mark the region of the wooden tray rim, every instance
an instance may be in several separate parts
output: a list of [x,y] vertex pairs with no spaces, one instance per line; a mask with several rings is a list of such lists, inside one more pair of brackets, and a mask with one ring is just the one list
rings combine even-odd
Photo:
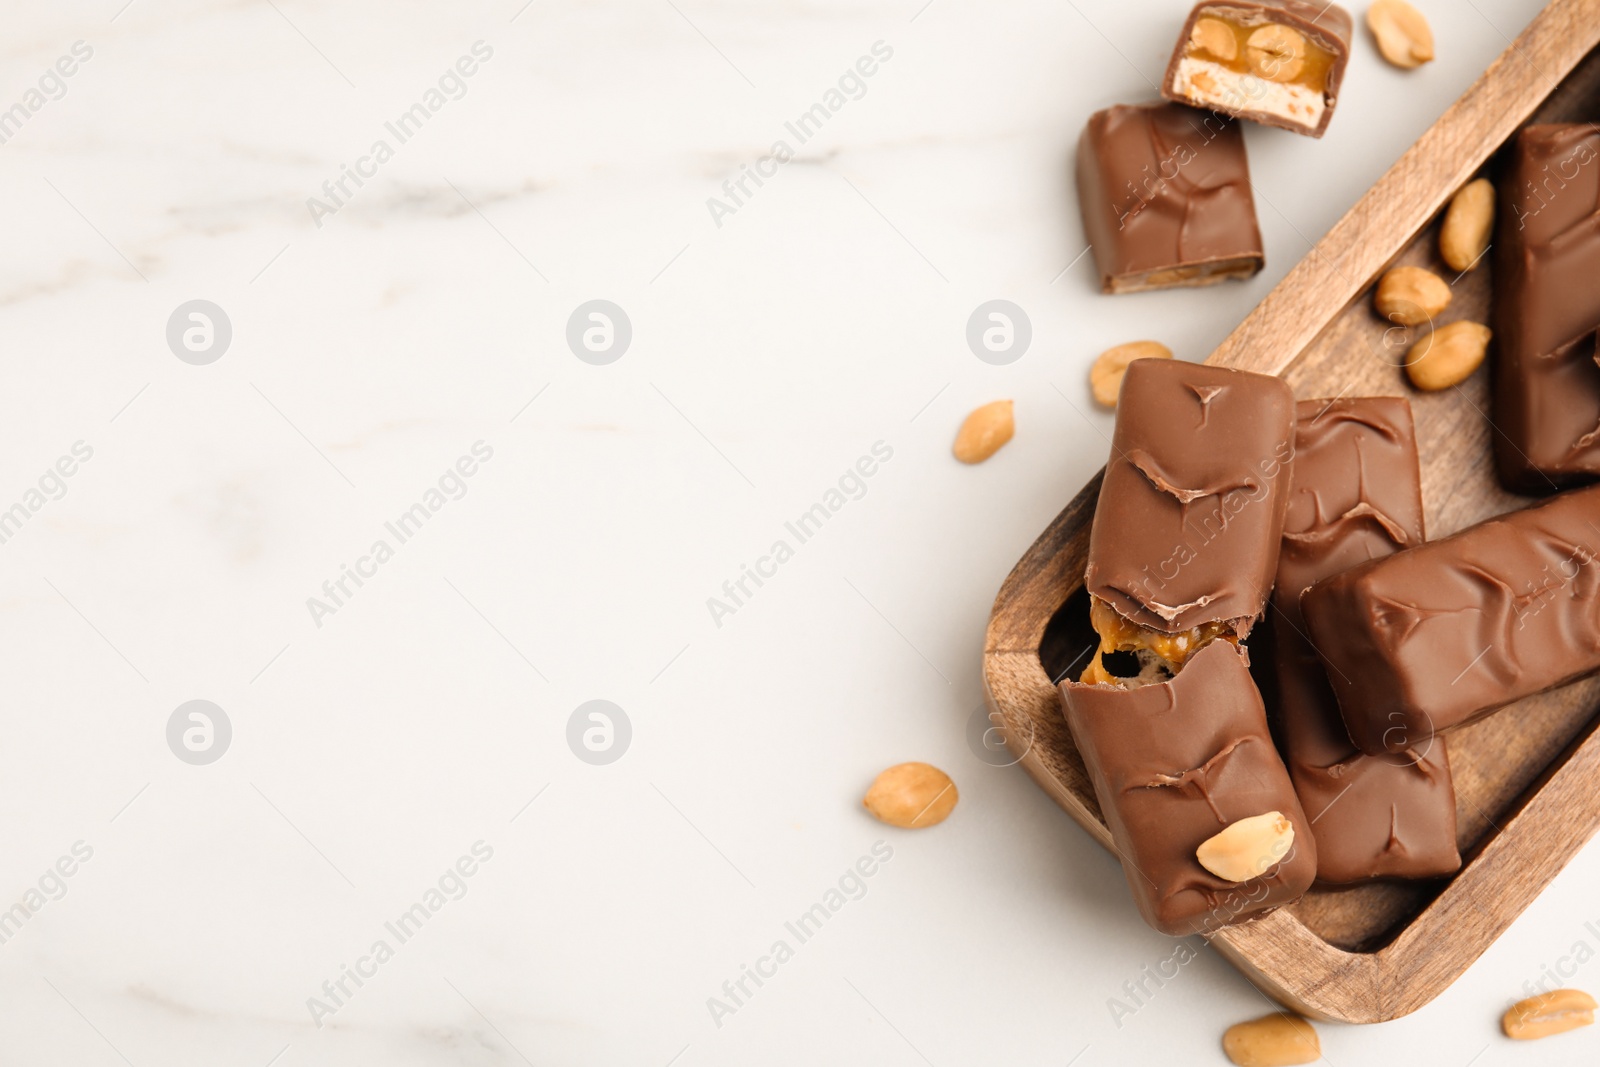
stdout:
[[[1349,952],[1325,942],[1286,910],[1217,933],[1209,942],[1263,991],[1293,1009],[1315,1018],[1363,1023],[1399,1018],[1432,1001],[1489,947],[1600,827],[1600,803],[1593,785],[1600,777],[1600,738],[1593,723],[1442,891],[1387,944],[1373,952]],[[1600,42],[1600,0],[1554,0],[1483,74],[1289,273],[1205,362],[1274,375],[1285,370],[1423,229],[1444,205]],[[1056,702],[1056,689],[1041,667],[1037,654],[1050,616],[1081,585],[1082,555],[1057,551],[1064,530],[1081,525],[1092,510],[1100,479],[1097,474],[1026,552],[998,592],[986,633],[983,674],[986,704],[1006,724],[1018,700]],[[1019,763],[1041,787],[1103,846],[1112,848],[1107,827],[1046,766],[1027,740],[1006,732]],[[1049,613],[1028,612],[1027,595],[1043,587],[1060,594]],[[1443,946],[1431,932],[1452,931]]]

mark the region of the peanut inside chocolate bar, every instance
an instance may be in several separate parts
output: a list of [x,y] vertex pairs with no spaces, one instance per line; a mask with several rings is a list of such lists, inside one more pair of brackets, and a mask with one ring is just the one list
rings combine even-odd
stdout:
[[1218,638],[1237,645],[1240,639],[1228,622],[1214,621],[1176,633],[1166,633],[1141,626],[1126,619],[1107,603],[1091,595],[1091,624],[1100,638],[1100,645],[1079,680],[1083,684],[1104,684],[1132,688],[1169,681],[1200,650]]
[[1196,19],[1172,75],[1173,91],[1194,103],[1234,113],[1268,113],[1313,129],[1320,125],[1326,109],[1330,75],[1339,55],[1293,26],[1267,20],[1260,11],[1214,5]]

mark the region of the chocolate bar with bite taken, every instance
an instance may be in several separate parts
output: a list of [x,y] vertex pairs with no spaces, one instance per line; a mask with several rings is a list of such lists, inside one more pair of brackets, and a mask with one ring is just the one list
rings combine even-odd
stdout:
[[1131,652],[1137,659],[1122,681],[1157,680],[1174,675],[1192,655],[1214,640],[1242,641],[1265,609],[1278,560],[1293,452],[1294,400],[1286,383],[1275,377],[1181,361],[1146,359],[1129,365],[1119,399],[1118,415],[1090,538],[1085,583],[1091,598],[1091,620],[1103,640],[1082,681],[1112,681],[1107,655]]

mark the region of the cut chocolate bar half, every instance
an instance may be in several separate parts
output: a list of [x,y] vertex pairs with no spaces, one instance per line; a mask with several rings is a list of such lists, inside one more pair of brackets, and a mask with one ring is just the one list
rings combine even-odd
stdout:
[[1084,225],[1105,292],[1120,293],[1167,288],[1200,286],[1256,274],[1265,261],[1254,205],[1244,144],[1237,124],[1225,116],[1172,104],[1111,107],[1092,116],[1079,142],[1076,165],[1077,184]]
[[[1311,827],[1271,741],[1263,707],[1242,650],[1216,642],[1195,655],[1189,667],[1175,679],[1134,690],[1062,682],[1060,687],[1066,719],[1090,778],[1132,894],[1143,917],[1153,928],[1172,935],[1207,934],[1297,900],[1313,882],[1318,863]],[[1219,850],[1240,863],[1217,863]]]
[[1300,0],[1206,0],[1192,9],[1165,74],[1162,92],[1170,100],[1216,110],[1245,119],[1320,138],[1331,120],[1348,59],[1352,26],[1350,15],[1338,5]]
[[[1287,384],[1275,377],[1174,360],[1137,360],[1128,367],[1120,395],[1116,426],[1091,533],[1085,583],[1091,598],[1091,620],[1102,642],[1082,681],[1130,688],[1174,676],[1194,654],[1218,639],[1238,644],[1264,610],[1278,560],[1293,452],[1294,400]],[[1126,669],[1115,669],[1119,655]]]

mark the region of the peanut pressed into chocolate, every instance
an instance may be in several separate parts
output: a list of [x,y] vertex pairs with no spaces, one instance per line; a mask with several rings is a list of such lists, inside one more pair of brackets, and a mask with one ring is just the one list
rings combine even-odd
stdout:
[[[1307,818],[1272,742],[1261,698],[1252,681],[1244,651],[1214,641],[1191,658],[1182,673],[1170,681],[1133,690],[1063,682],[1060,687],[1066,720],[1083,760],[1139,910],[1151,927],[1171,935],[1208,934],[1297,900],[1313,882],[1317,868],[1316,847]],[[1292,845],[1280,854],[1275,847],[1243,866],[1214,862],[1213,851],[1226,851],[1228,828],[1270,812],[1286,823],[1273,839]]]
[[1167,359],[1139,359],[1128,364],[1119,398],[1115,431],[1091,530],[1084,578],[1100,646],[1081,680],[1060,682],[1064,713],[1140,911],[1152,927],[1172,935],[1212,932],[1299,899],[1315,878],[1317,864],[1312,829],[1274,746],[1242,642],[1265,606],[1280,551],[1293,459],[1294,402],[1287,384],[1275,377]]

